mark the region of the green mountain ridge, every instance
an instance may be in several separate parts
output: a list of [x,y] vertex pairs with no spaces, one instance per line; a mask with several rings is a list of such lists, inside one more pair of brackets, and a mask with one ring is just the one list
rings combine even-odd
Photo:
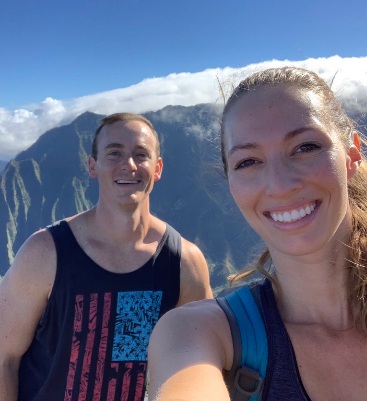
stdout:
[[3,160],[0,160],[0,173],[4,170],[6,165],[7,165],[8,162]]
[[[145,114],[153,123],[160,137],[164,164],[162,179],[156,184],[151,197],[151,211],[176,228],[186,238],[196,243],[203,251],[210,265],[213,288],[225,285],[227,275],[235,271],[234,265],[240,267],[245,263],[249,248],[257,242],[257,237],[246,225],[230,195],[225,178],[220,172],[219,131],[218,119],[222,108],[208,103],[191,107],[170,106],[158,111]],[[4,274],[14,258],[15,254],[27,237],[37,230],[55,221],[90,208],[96,203],[98,195],[97,181],[89,179],[86,160],[90,151],[92,138],[102,116],[87,111],[69,124],[47,131],[30,147],[16,156],[0,174],[0,261],[0,275]]]
[[[222,172],[220,157],[219,119],[222,109],[221,105],[201,104],[192,107],[168,106],[156,112],[145,113],[146,117],[151,120],[160,137],[164,166],[162,179],[156,184],[151,196],[151,211],[173,226],[186,238],[196,243],[204,252],[210,267],[211,281],[214,289],[219,289],[225,285],[227,276],[241,269],[253,255],[253,251],[262,247],[259,238],[246,223],[230,195],[227,182]],[[15,254],[27,237],[37,230],[63,218],[88,209],[96,203],[98,195],[97,181],[89,179],[86,160],[91,148],[92,138],[102,116],[86,111],[69,124],[47,131],[30,147],[16,156],[0,174],[0,276],[4,274],[14,259]],[[366,114],[356,118],[362,131],[366,132]]]

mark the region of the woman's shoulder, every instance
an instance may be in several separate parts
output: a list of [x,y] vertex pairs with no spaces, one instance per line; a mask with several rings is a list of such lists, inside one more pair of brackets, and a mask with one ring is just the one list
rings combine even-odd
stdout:
[[174,349],[181,348],[183,352],[197,352],[193,349],[200,349],[204,352],[213,353],[219,352],[224,363],[223,368],[228,369],[231,367],[233,356],[233,346],[231,333],[228,321],[222,309],[215,299],[205,299],[207,300],[194,301],[171,310],[161,317],[153,331],[153,342],[163,342],[167,345],[169,342]]
[[173,309],[166,313],[160,320],[160,324],[166,324],[170,325],[176,322],[179,324],[185,324],[188,322],[195,322],[195,324],[200,326],[204,326],[209,323],[210,325],[225,321],[226,320],[225,316],[222,312],[222,310],[215,299],[205,299],[203,300],[193,301]]

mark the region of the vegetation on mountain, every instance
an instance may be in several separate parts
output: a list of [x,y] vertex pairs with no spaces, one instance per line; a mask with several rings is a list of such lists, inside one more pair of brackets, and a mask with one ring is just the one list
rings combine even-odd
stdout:
[[[210,265],[212,286],[217,290],[224,286],[228,275],[242,268],[252,254],[253,249],[260,246],[258,237],[246,224],[231,197],[220,165],[219,120],[222,106],[204,104],[191,107],[170,106],[158,111],[144,114],[153,123],[160,137],[164,164],[163,177],[156,185],[151,196],[151,211],[173,226],[202,249]],[[89,179],[86,160],[90,151],[92,138],[102,116],[87,111],[67,125],[52,129],[44,134],[30,147],[16,156],[0,174],[0,275],[4,274],[12,262],[15,254],[25,239],[35,231],[63,218],[85,210],[93,206],[97,200],[98,189],[96,181]]]
[[1,160],[0,161],[0,174],[4,169],[5,167],[8,162]]
[[[180,231],[182,235],[198,244],[205,254],[211,267],[212,281],[213,286],[218,288],[225,284],[227,275],[235,270],[235,266],[242,266],[245,261],[247,250],[256,242],[254,233],[245,231],[242,218],[230,196],[226,181],[220,173],[219,130],[218,118],[222,107],[213,105],[198,105],[193,107],[167,107],[159,111],[145,114],[153,123],[160,137],[164,162],[163,178],[156,185],[151,197],[151,211]],[[0,258],[3,262],[0,268],[0,274],[4,274],[22,243],[35,231],[53,222],[92,207],[97,200],[98,189],[96,181],[89,179],[86,161],[96,127],[103,116],[86,112],[67,125],[52,129],[41,136],[31,147],[17,155],[7,166],[0,176]]]

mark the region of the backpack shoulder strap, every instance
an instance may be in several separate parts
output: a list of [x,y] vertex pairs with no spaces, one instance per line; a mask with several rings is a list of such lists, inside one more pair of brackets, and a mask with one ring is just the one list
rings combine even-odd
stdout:
[[261,312],[260,295],[260,286],[256,285],[252,287],[245,285],[239,289],[230,293],[223,297],[217,298],[217,301],[225,313],[229,322],[232,336],[234,351],[234,361],[231,369],[225,376],[226,383],[231,391],[231,401],[260,401],[267,364],[268,350],[266,333]]

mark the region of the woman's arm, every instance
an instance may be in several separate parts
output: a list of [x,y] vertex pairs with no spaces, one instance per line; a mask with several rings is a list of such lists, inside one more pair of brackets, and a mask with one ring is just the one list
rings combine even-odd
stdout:
[[149,401],[201,401],[205,400],[218,401],[229,401],[229,395],[222,376],[222,371],[229,368],[233,358],[232,340],[228,323],[224,315],[215,300],[205,300],[191,303],[173,310],[164,315],[156,325],[151,338],[149,348],[149,372],[150,376]]

